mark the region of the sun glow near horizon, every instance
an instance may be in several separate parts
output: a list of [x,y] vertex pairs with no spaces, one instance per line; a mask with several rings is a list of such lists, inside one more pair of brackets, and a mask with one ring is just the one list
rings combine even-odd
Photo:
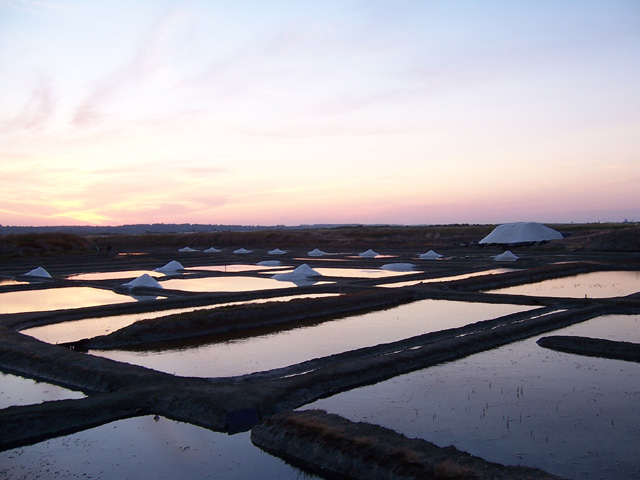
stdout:
[[630,0],[598,4],[538,2],[534,5],[493,0],[479,5],[463,2],[294,3],[276,2],[267,6],[243,1],[224,6],[203,1],[83,2],[70,0],[63,3],[11,2],[0,4],[0,45],[5,45],[0,89],[11,94],[0,97],[0,224],[18,225],[168,223],[295,224],[318,223],[494,223],[523,220],[550,222],[615,221],[640,218],[640,134],[640,91],[636,88],[640,72],[640,7]]

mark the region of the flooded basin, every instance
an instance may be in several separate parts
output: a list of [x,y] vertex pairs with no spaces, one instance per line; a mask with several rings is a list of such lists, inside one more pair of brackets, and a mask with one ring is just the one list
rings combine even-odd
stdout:
[[593,272],[570,277],[552,279],[536,283],[516,286],[488,291],[488,293],[499,293],[557,297],[587,298],[605,298],[629,295],[640,291],[640,272],[632,271],[608,271],[604,272]]
[[290,466],[283,461],[265,453],[251,444],[248,432],[231,436],[160,417],[145,416],[115,422],[74,434],[49,440],[30,446],[0,452],[0,477],[7,480],[30,478],[87,478],[120,479],[128,478],[145,479],[209,478],[218,479],[279,478],[283,479],[316,478]]
[[[163,288],[180,290],[192,292],[236,292],[266,290],[289,288],[294,287],[296,284],[292,282],[275,280],[270,278],[263,278],[232,276],[230,277],[212,277],[189,279],[176,278],[160,281]],[[312,282],[317,284],[318,282]]]
[[470,303],[439,300],[423,300],[390,309],[339,319],[310,326],[254,336],[249,338],[237,338],[204,345],[186,346],[178,349],[157,351],[91,351],[92,354],[139,365],[177,375],[209,377],[239,375],[282,367],[308,360],[350,350],[394,341],[422,334],[460,326],[508,314],[528,310],[532,307],[512,305]]
[[[441,446],[453,445],[462,450],[489,460],[505,464],[524,464],[575,480],[638,478],[640,470],[637,448],[640,435],[640,390],[637,380],[640,374],[640,365],[636,363],[567,354],[545,349],[536,344],[537,337],[405,375],[370,386],[360,388],[309,404],[305,408],[320,408],[356,421],[364,421],[391,428],[410,437],[422,438]],[[637,332],[638,316],[606,316],[552,332],[559,335],[584,335],[607,331],[615,338],[625,338],[630,325]]]
[[[165,316],[174,314],[185,313],[212,307],[206,307],[198,306],[149,312],[112,316],[91,318],[69,321],[21,330],[21,333],[51,344],[73,342],[83,339],[107,334],[132,324],[137,321]],[[284,301],[303,298],[316,298],[339,295],[337,294],[306,294],[253,300],[241,302],[229,302],[220,304],[216,307],[222,307],[236,305],[262,303],[270,301]]]
[[56,288],[22,291],[0,293],[0,314],[11,313],[31,312],[75,308],[122,303],[136,301],[135,298],[125,295],[121,295],[109,290],[87,287],[64,287]]
[[128,271],[104,272],[97,272],[78,274],[74,274],[67,277],[68,280],[103,280],[124,279],[136,278],[144,274],[147,274],[153,277],[164,277],[163,273],[147,270],[132,270]]
[[81,392],[66,389],[49,383],[41,382],[11,374],[0,372],[0,408],[5,408],[11,406],[37,404],[46,401],[83,398],[85,395]]
[[411,286],[423,283],[433,283],[438,282],[460,280],[485,275],[500,274],[515,271],[517,269],[500,268],[494,269],[457,275],[445,276],[427,279],[383,284],[379,286],[385,287],[398,288],[396,287]]

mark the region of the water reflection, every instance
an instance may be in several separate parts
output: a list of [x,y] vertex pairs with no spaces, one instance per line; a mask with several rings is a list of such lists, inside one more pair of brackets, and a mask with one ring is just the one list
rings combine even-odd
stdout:
[[132,297],[117,294],[112,291],[88,287],[66,287],[56,288],[0,293],[0,314],[10,313],[31,312],[85,307],[130,302],[136,301]]
[[385,287],[398,288],[396,287],[411,286],[421,283],[432,283],[446,281],[460,280],[488,274],[500,274],[515,271],[515,269],[500,268],[494,269],[457,275],[448,276],[426,279],[384,284],[379,286]]
[[135,278],[145,274],[155,277],[160,277],[164,275],[162,273],[146,270],[133,270],[131,271],[101,272],[86,273],[80,274],[76,274],[68,276],[67,279],[72,280],[103,280],[122,279]]
[[46,401],[81,398],[85,396],[82,392],[73,391],[54,385],[10,374],[0,373],[0,408],[5,408],[11,406],[37,404]]
[[[114,316],[92,318],[70,321],[38,327],[28,328],[20,332],[50,344],[73,342],[83,339],[107,334],[132,324],[137,321],[182,313],[186,313],[206,308],[214,308],[198,306],[183,308]],[[216,305],[218,307],[237,305],[260,303],[271,301],[285,301],[300,298],[314,298],[334,296],[338,294],[307,294],[305,295],[294,295],[286,297],[278,297],[239,302],[229,302]]]
[[231,277],[212,277],[189,279],[171,279],[160,282],[163,288],[180,290],[194,292],[231,292],[252,291],[274,289],[290,288],[296,285],[292,282],[282,282],[269,278],[262,278],[233,276]]
[[[433,367],[315,402],[304,408],[321,408],[356,421],[365,421],[391,428],[408,436],[422,438],[442,446],[453,444],[458,448],[491,461],[534,466],[565,477],[585,480],[635,478],[640,468],[637,452],[637,440],[640,435],[640,405],[637,379],[640,374],[640,365],[636,363],[565,354],[538,347],[533,338],[491,351],[473,355],[461,360]],[[560,335],[580,335],[614,330],[617,336],[624,336],[629,325],[637,329],[638,316],[618,320],[608,316],[553,332]]]
[[461,326],[478,321],[527,310],[532,308],[514,305],[482,304],[437,300],[424,300],[390,309],[340,319],[311,326],[188,348],[158,352],[92,351],[91,353],[116,360],[140,365],[177,375],[213,377],[238,375],[277,368],[312,359],[363,347],[387,343],[425,333]]
[[316,478],[303,473],[279,459],[265,453],[251,444],[248,432],[231,436],[160,417],[147,416],[118,421],[78,433],[48,440],[34,445],[0,452],[0,477],[5,478],[47,478],[54,477],[165,479],[189,478],[194,479],[214,478],[220,479],[277,478],[285,479]]
[[558,297],[580,297],[605,298],[629,295],[640,291],[640,272],[632,271],[611,271],[609,272],[593,272],[575,276],[548,280],[536,283],[493,290],[488,293],[501,293]]

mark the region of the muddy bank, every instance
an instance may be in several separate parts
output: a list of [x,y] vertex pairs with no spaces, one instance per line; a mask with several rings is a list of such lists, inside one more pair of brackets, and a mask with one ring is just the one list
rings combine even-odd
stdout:
[[557,480],[562,478],[533,468],[503,465],[492,463],[458,450],[453,446],[442,448],[420,439],[410,439],[389,429],[365,423],[355,423],[335,415],[315,410],[277,414],[260,422],[251,431],[251,441],[262,449],[306,470],[331,478],[343,478],[369,480],[450,479],[504,480],[509,479],[534,480]]
[[567,353],[628,361],[635,362],[640,362],[640,344],[635,343],[577,336],[551,336],[538,339],[537,344],[543,347]]

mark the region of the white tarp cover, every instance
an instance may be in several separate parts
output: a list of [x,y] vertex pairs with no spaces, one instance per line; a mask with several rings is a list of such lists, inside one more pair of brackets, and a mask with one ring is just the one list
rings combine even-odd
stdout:
[[511,244],[546,241],[551,240],[562,239],[563,237],[561,233],[544,225],[534,222],[518,222],[499,225],[488,235],[479,242],[481,244]]

